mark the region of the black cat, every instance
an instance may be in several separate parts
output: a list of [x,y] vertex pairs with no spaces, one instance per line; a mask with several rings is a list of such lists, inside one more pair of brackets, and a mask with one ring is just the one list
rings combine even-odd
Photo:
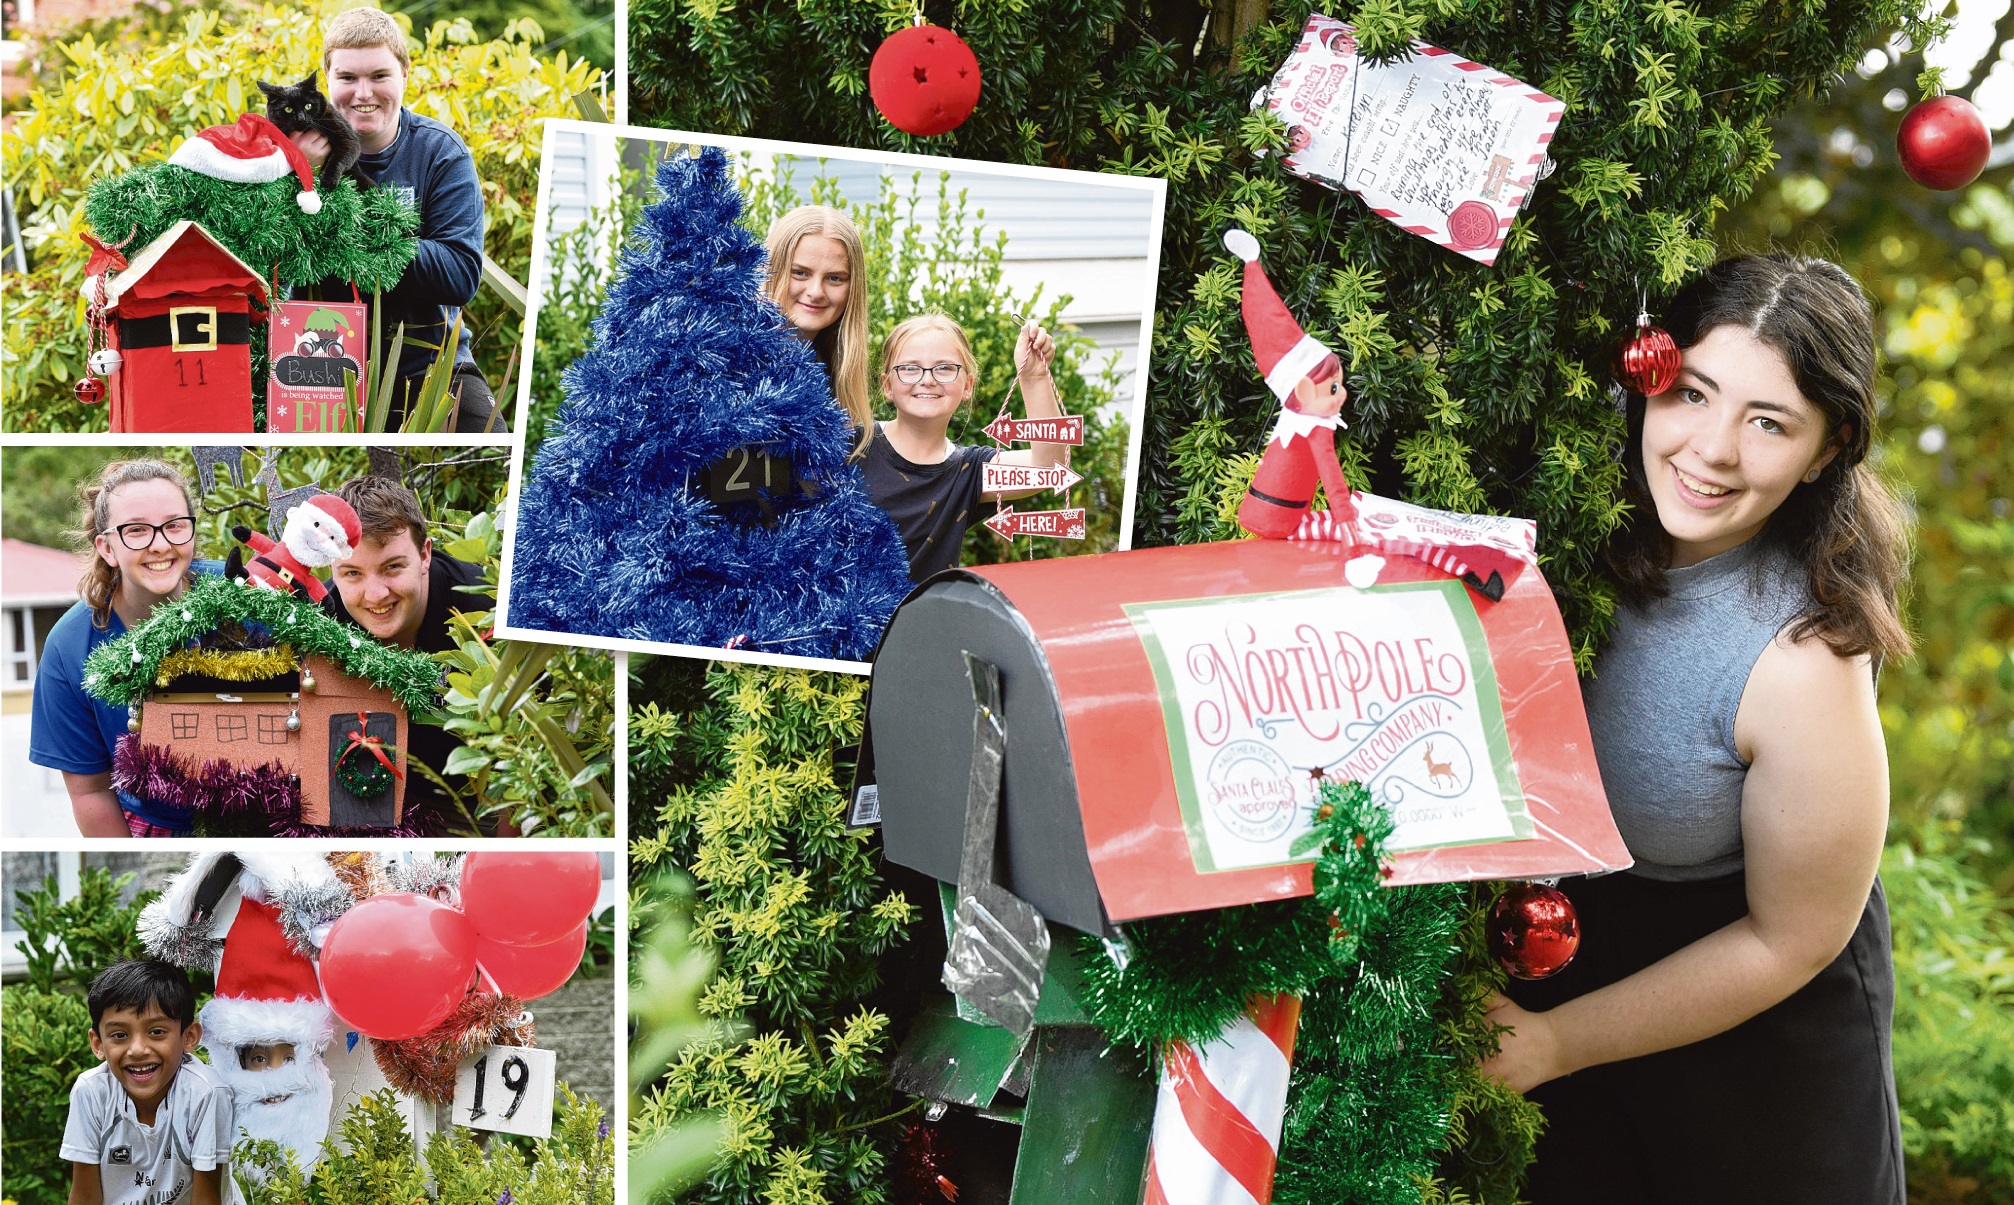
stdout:
[[377,182],[357,164],[362,151],[359,137],[316,85],[318,72],[311,73],[296,85],[274,85],[259,80],[258,86],[268,99],[266,117],[281,131],[288,134],[316,129],[328,139],[330,150],[320,170],[319,190],[330,191],[343,177],[351,178],[359,188],[372,188]]

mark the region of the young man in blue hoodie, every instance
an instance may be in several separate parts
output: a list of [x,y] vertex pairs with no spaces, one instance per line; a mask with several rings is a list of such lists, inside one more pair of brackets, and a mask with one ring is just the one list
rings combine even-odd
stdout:
[[[398,368],[401,396],[394,402],[394,426],[405,411],[405,392],[415,390],[438,354],[452,354],[456,365],[454,386],[461,399],[457,431],[482,431],[494,408],[493,393],[472,360],[469,330],[464,326],[457,346],[446,353],[438,352],[459,309],[475,298],[482,277],[483,201],[473,159],[464,141],[446,125],[403,108],[402,99],[410,67],[405,35],[390,15],[370,7],[340,13],[326,29],[322,61],[330,101],[359,135],[362,151],[359,166],[382,186],[397,189],[415,202],[422,216],[417,254],[397,284],[384,294],[373,320],[378,340],[389,340],[404,322],[406,343]],[[315,130],[291,135],[312,167],[318,170],[330,151],[327,138]],[[318,286],[323,297],[349,300],[349,282],[331,280]],[[500,414],[489,429],[507,430]]]

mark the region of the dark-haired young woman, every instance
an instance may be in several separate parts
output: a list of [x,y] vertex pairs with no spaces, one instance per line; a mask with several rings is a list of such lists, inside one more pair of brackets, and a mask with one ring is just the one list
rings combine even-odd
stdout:
[[1896,600],[1905,557],[1898,507],[1863,461],[1872,439],[1875,358],[1870,310],[1855,281],[1828,261],[1773,256],[1730,259],[1705,272],[1668,306],[1666,325],[1682,349],[1682,371],[1670,391],[1630,400],[1626,459],[1633,520],[1609,553],[1625,604],[1585,694],[1605,791],[1636,865],[1622,874],[1563,884],[1581,914],[1579,959],[1550,981],[1516,984],[1492,1016],[1513,1029],[1485,1070],[1530,1093],[1548,1115],[1527,1197],[1534,1202],[1903,1203],[1899,1124],[1889,1054],[1893,977],[1885,903],[1875,875],[1888,817],[1886,758],[1875,704],[1874,667],[1909,650]]

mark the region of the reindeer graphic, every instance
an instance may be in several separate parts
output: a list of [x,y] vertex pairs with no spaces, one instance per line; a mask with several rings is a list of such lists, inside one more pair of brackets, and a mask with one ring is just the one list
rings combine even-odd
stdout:
[[1446,778],[1450,785],[1458,785],[1458,779],[1450,762],[1436,762],[1432,755],[1433,745],[1430,740],[1425,747],[1424,756],[1431,784],[1438,785],[1442,778]]

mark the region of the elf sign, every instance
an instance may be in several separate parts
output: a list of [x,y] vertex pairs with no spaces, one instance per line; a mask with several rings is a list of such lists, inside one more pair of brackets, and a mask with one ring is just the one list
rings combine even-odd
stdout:
[[368,354],[367,307],[359,303],[288,301],[273,306],[269,327],[271,378],[268,388],[268,430],[275,432],[302,433],[358,432],[362,429],[363,414],[346,400],[346,376],[363,381]]

